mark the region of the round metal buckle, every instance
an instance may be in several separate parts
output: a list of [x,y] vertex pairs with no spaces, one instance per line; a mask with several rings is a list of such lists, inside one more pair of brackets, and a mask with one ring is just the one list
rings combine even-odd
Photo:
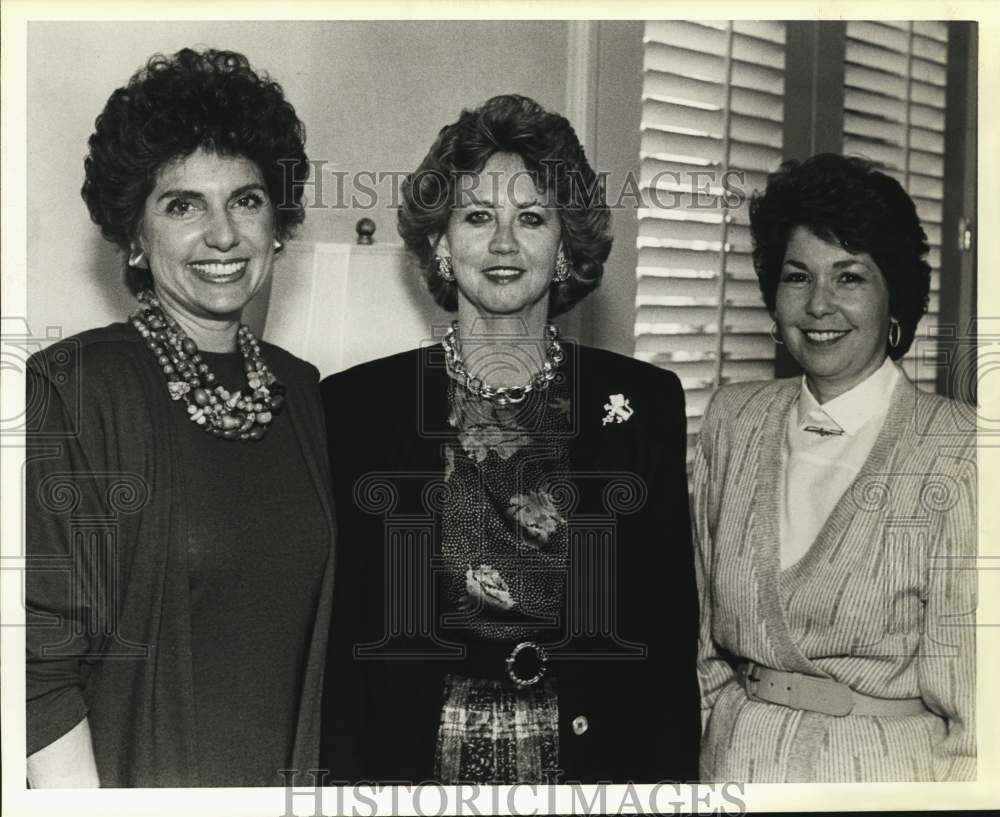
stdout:
[[[546,672],[548,656],[544,648],[531,641],[526,641],[518,644],[513,648],[509,656],[505,659],[505,663],[508,675],[518,689],[527,688],[539,682]],[[535,653],[538,664],[538,670],[534,675],[528,678],[523,678],[516,673],[515,663],[521,652],[531,648]]]

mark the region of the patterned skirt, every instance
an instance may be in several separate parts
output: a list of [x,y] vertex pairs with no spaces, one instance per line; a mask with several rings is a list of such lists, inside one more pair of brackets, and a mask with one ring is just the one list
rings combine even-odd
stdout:
[[443,705],[435,755],[435,780],[446,785],[469,783],[492,784],[555,784],[558,779],[558,699],[555,679],[550,678],[520,691],[510,682],[450,675],[445,676]]

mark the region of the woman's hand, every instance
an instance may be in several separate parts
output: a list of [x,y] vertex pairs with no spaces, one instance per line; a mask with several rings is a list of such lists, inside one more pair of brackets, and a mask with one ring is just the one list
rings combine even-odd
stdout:
[[27,758],[27,771],[28,781],[32,789],[51,788],[100,788],[100,783],[95,760],[88,719],[85,718],[71,730],[55,741]]

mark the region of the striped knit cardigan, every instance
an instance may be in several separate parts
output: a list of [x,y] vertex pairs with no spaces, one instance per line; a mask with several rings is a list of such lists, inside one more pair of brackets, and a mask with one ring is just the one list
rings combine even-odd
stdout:
[[[806,556],[786,570],[779,568],[779,527],[783,436],[801,384],[798,379],[736,385],[717,392],[706,413],[694,467],[694,506],[701,623],[699,658],[703,727],[701,763],[703,779],[755,782],[920,781],[975,779],[975,560],[977,545],[975,418],[972,408],[917,390],[904,374],[894,391],[888,415],[865,465],[835,507]],[[749,700],[734,676],[734,665],[743,658],[781,670],[834,678],[863,694],[885,698],[922,697],[928,711],[911,717],[832,716]]]

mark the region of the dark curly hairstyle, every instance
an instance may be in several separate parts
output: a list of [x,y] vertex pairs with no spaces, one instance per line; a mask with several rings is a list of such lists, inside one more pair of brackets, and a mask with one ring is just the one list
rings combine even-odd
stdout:
[[769,177],[765,193],[754,193],[750,205],[750,220],[753,243],[753,260],[763,298],[770,313],[774,315],[779,278],[789,237],[796,226],[804,226],[820,239],[838,244],[850,253],[869,253],[882,273],[889,293],[889,312],[900,323],[900,342],[886,351],[895,361],[904,355],[912,343],[918,322],[926,310],[930,285],[930,267],[925,259],[929,248],[912,200],[898,182],[860,158],[823,153],[801,162],[789,161]]
[[569,121],[563,116],[545,111],[538,103],[521,95],[496,96],[477,109],[463,111],[456,122],[444,127],[417,170],[406,178],[402,186],[402,204],[398,216],[398,231],[418,264],[435,302],[450,312],[457,310],[457,287],[436,275],[435,252],[430,239],[445,233],[455,198],[456,182],[464,174],[481,172],[489,158],[499,152],[519,155],[538,189],[553,195],[560,218],[563,249],[571,268],[569,280],[552,284],[549,305],[550,317],[567,311],[599,285],[611,247],[610,214],[606,204],[604,178],[593,171]]
[[[248,158],[260,168],[271,200],[275,202],[276,238],[287,239],[304,218],[302,195],[309,168],[304,148],[305,130],[279,85],[264,75],[255,73],[242,53],[209,49],[201,52],[186,48],[169,57],[157,53],[130,80],[127,86],[115,90],[97,119],[85,163],[85,181],[81,192],[93,220],[101,229],[102,235],[127,253],[141,225],[145,200],[154,187],[159,170],[171,160],[187,156],[202,148],[222,155]],[[126,266],[126,281],[133,294],[153,284],[149,270]]]

